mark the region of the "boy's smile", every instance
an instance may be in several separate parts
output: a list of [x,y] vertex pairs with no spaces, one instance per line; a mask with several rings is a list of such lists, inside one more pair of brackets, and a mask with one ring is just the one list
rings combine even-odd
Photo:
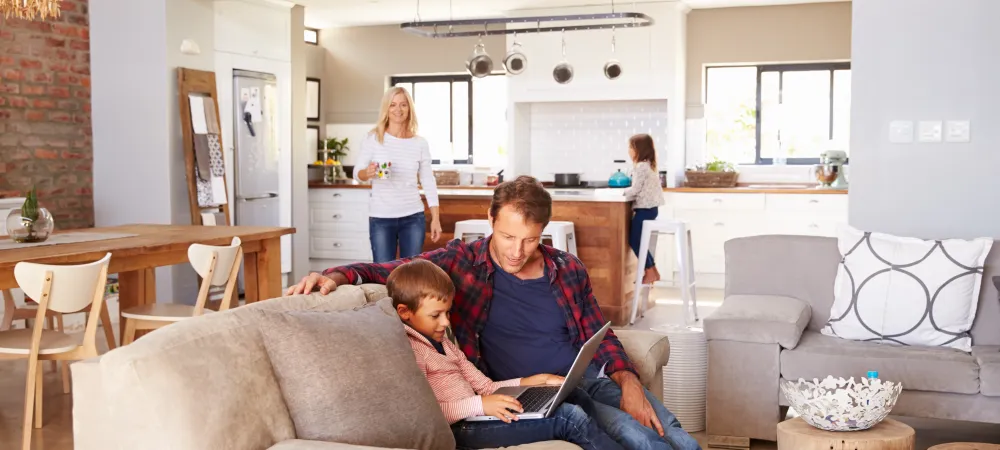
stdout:
[[404,305],[397,305],[397,311],[401,319],[405,323],[416,331],[432,339],[437,342],[442,342],[445,336],[447,328],[451,325],[448,317],[452,304],[452,299],[443,300],[431,297],[426,297],[421,300],[419,307],[416,312],[411,311]]

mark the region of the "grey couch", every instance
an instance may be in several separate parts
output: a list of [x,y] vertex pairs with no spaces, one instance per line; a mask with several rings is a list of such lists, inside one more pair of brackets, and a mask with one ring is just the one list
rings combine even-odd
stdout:
[[1000,242],[995,243],[987,258],[976,319],[971,332],[973,344],[972,354],[946,348],[908,347],[845,340],[818,333],[828,319],[834,298],[834,284],[840,257],[835,238],[804,236],[772,235],[732,239],[725,244],[726,272],[725,300],[718,310],[703,320],[709,348],[707,407],[707,433],[716,439],[741,438],[776,440],[776,427],[788,405],[779,392],[779,379],[822,378],[827,376],[862,377],[870,370],[878,370],[880,378],[901,381],[905,388],[893,410],[894,415],[1000,423],[1000,295],[992,280],[1000,273]]
[[[155,331],[131,344],[96,358],[72,364],[74,448],[78,450],[141,449],[339,450],[374,449],[339,443],[316,442],[297,439],[290,414],[280,391],[254,315],[254,309],[284,310],[341,311],[358,307],[385,297],[384,285],[342,286],[330,295],[311,294],[275,299],[183,321]],[[654,393],[662,393],[662,367],[668,362],[669,346],[666,336],[648,331],[615,330],[636,367],[643,384]],[[526,450],[571,450],[579,447],[560,440],[515,447]]]

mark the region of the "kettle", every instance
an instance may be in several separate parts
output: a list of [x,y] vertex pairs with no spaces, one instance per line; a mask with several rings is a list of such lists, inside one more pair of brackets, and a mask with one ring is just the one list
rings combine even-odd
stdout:
[[[608,183],[609,187],[615,188],[630,187],[631,185],[631,178],[619,168],[619,169],[610,176]],[[617,164],[624,164],[626,160],[615,160],[614,163]]]

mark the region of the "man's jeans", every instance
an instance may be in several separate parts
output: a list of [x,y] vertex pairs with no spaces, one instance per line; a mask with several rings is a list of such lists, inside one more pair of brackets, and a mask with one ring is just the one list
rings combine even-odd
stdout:
[[595,402],[595,411],[592,416],[603,430],[624,447],[631,450],[701,450],[700,446],[692,436],[682,429],[677,419],[654,395],[644,388],[645,396],[652,406],[666,434],[662,437],[653,429],[642,425],[627,413],[620,409],[622,394],[620,387],[611,378],[598,378],[600,369],[592,364],[578,387],[588,393]]

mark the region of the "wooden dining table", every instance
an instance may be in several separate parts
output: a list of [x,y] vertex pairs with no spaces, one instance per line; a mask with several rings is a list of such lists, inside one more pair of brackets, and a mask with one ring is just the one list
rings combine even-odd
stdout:
[[[119,310],[157,302],[154,269],[158,267],[188,263],[187,251],[190,244],[229,245],[234,237],[239,237],[244,254],[244,297],[246,304],[277,297],[282,295],[280,237],[295,233],[295,228],[281,227],[135,224],[119,226],[72,230],[73,233],[86,232],[132,234],[127,237],[0,250],[0,289],[9,289],[18,287],[14,277],[14,266],[21,261],[48,264],[78,264],[96,261],[111,253],[108,273],[117,273],[119,286]],[[172,302],[176,299],[161,299],[162,302]],[[120,326],[125,322],[119,319]]]

